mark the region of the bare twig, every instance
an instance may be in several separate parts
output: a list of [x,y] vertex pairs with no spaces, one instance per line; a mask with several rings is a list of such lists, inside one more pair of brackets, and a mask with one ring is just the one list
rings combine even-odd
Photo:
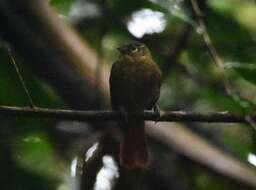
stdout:
[[203,38],[205,45],[206,45],[209,52],[213,59],[213,60],[219,69],[220,74],[224,84],[224,86],[228,95],[232,95],[232,89],[229,81],[225,73],[225,69],[224,64],[217,51],[213,45],[210,37],[207,31],[203,18],[203,14],[200,9],[198,5],[196,0],[191,0],[191,3],[198,21],[198,29]]
[[[0,106],[0,115],[11,116],[27,117],[40,118],[49,118],[69,120],[90,121],[102,121],[117,120],[122,118],[119,112],[108,110],[100,110],[102,111],[95,110],[87,111],[73,110],[55,109],[41,108],[37,107],[33,108],[25,107],[20,107]],[[238,115],[233,113],[223,112],[217,112],[204,114],[200,113],[180,111],[167,111],[162,113],[160,118],[158,118],[158,114],[152,111],[145,110],[143,113],[133,113],[133,117],[141,117],[145,120],[156,121],[183,122],[207,122],[212,123],[216,122],[218,123],[222,122],[227,123],[248,123],[247,116]],[[256,116],[254,115],[249,117],[252,121],[256,121]]]
[[[246,100],[242,97],[240,97],[238,93],[234,91],[234,90],[228,77],[225,72],[225,67],[223,62],[212,42],[210,37],[207,31],[206,25],[205,25],[203,17],[204,16],[198,5],[197,0],[191,0],[191,3],[196,16],[198,22],[198,26],[200,33],[202,36],[205,44],[219,71],[221,78],[223,82],[226,93],[236,102],[239,103],[240,106],[244,108],[249,104],[244,104],[245,100],[248,103],[253,104],[253,102]],[[255,125],[255,121],[250,117],[252,116],[245,116],[247,122],[254,130],[256,129]]]
[[[0,33],[1,37],[7,41],[22,55],[27,59],[26,64],[33,66],[39,75],[45,79],[62,95],[63,99],[71,105],[83,109],[97,109],[91,103],[94,97],[89,96],[89,91],[94,89],[95,82],[93,74],[95,73],[97,59],[95,54],[92,52],[87,43],[82,43],[79,37],[64,23],[59,19],[57,13],[49,6],[48,1],[40,0],[26,0],[22,1],[18,0],[9,1],[0,1],[0,14],[1,26]],[[206,167],[224,175],[226,177],[230,176],[232,172],[226,173],[221,172],[222,168],[226,170],[232,171],[232,165],[227,165],[228,159],[227,157],[225,165],[221,165],[222,161],[222,157],[213,156],[210,163],[205,162],[212,157],[206,149],[211,148],[205,143],[204,139],[182,126],[174,128],[165,125],[168,123],[161,122],[158,125],[162,127],[152,127],[147,124],[147,132],[155,139],[164,140],[163,136],[158,134],[162,132],[166,134],[165,143],[169,138],[168,146],[184,155],[188,158],[198,163],[203,163]],[[110,99],[109,94],[108,80],[109,72],[109,65],[102,64],[104,73],[97,93],[102,93],[102,100],[108,107]],[[232,182],[239,182],[239,185],[244,186],[249,184],[255,188],[256,186],[255,182],[256,176],[248,177],[244,172],[237,173]],[[246,168],[247,164],[234,158],[242,169],[247,170],[249,174],[256,170]],[[199,140],[205,149],[196,148]],[[4,115],[13,115],[17,116],[19,115],[11,112]],[[198,138],[196,143],[190,136]],[[186,136],[184,136],[184,130],[186,130]],[[214,149],[217,151],[219,150],[216,146]],[[169,130],[168,134],[165,130]],[[217,165],[220,167],[212,167]],[[25,113],[28,115],[32,113]],[[247,180],[243,180],[245,177]]]
[[16,63],[15,59],[11,50],[10,47],[7,47],[8,53],[10,57],[11,61],[11,62],[13,65],[18,76],[20,82],[29,101],[31,109],[32,108],[36,107],[35,106],[33,102],[32,98],[26,85],[21,73],[17,64]]

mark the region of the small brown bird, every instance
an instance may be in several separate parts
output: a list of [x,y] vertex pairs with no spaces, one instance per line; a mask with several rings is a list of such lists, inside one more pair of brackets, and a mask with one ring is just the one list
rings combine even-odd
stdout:
[[120,53],[118,60],[112,66],[110,77],[110,90],[113,109],[120,111],[125,114],[122,122],[119,122],[124,133],[124,138],[120,146],[120,164],[124,167],[129,169],[142,168],[147,168],[149,164],[149,154],[147,149],[144,122],[144,120],[137,118],[132,118],[129,113],[142,111],[146,109],[152,109],[155,105],[159,97],[161,84],[162,80],[161,76],[161,72],[159,68],[152,58],[149,49],[143,44],[139,42],[132,42],[117,48]]

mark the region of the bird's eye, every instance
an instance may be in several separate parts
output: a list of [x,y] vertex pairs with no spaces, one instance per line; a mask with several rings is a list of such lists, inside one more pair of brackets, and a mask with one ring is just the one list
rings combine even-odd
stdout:
[[137,52],[138,50],[138,48],[133,46],[133,48],[132,46],[130,50],[132,51],[130,52]]

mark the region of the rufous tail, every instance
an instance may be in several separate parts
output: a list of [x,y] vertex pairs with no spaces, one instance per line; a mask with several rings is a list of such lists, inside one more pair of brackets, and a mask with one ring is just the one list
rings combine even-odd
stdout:
[[136,119],[132,118],[134,119],[129,119],[126,124],[125,129],[124,138],[120,146],[120,163],[124,168],[131,169],[143,168],[147,168],[149,164],[149,155],[146,142],[146,136],[145,132],[144,121],[140,119]]

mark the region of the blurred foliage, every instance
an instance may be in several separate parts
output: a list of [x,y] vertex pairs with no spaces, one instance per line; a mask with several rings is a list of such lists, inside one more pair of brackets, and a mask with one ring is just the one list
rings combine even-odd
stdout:
[[[202,40],[199,28],[195,27],[195,23],[188,1],[148,0],[139,1],[135,0],[126,1],[116,0],[51,0],[50,4],[57,9],[64,19],[74,25],[80,32],[83,38],[88,41],[97,52],[103,52],[102,57],[107,63],[111,64],[117,55],[115,48],[126,41],[135,40],[140,40],[146,43],[152,51],[153,55],[161,67],[167,64],[173,64],[170,74],[166,78],[162,88],[160,104],[163,109],[170,110],[189,110],[202,112],[223,111],[230,111],[238,113],[251,113],[256,103],[256,41],[256,7],[253,0],[215,0],[207,1],[204,17],[207,29],[211,38],[225,65],[225,70],[236,96],[246,99],[250,104],[250,106],[227,95],[220,75]],[[61,149],[63,140],[54,128],[56,122],[46,120],[12,119],[1,117],[0,136],[1,142],[0,149],[1,185],[8,184],[0,189],[58,189],[65,189],[69,187],[65,182],[65,175],[68,175],[69,159],[63,156],[66,150]],[[197,128],[203,131],[202,135],[211,136],[210,140],[242,160],[246,161],[249,153],[255,153],[256,147],[255,131],[248,125],[243,125],[197,124]],[[28,106],[28,101],[12,65],[4,43],[0,47],[0,105]],[[35,104],[38,106],[51,108],[56,107],[61,108],[66,107],[65,103],[50,86],[38,78],[30,68],[26,68],[21,57],[13,53],[16,59]],[[164,31],[160,33],[146,34],[141,38],[136,37],[128,28],[128,23],[132,20],[134,12],[146,9],[146,8],[163,14],[166,24]],[[225,189],[234,189],[234,185],[230,184],[224,180],[212,175],[207,171],[199,167],[192,167],[194,189],[202,190]],[[184,50],[175,63],[169,63],[168,58],[181,32],[187,24],[193,25],[193,32],[188,47]],[[11,173],[7,176],[13,176],[9,183],[6,173]],[[72,12],[76,14],[76,20],[72,16]],[[184,69],[177,69],[180,65]],[[90,7],[90,12],[86,8]]]
[[69,10],[71,5],[72,5],[73,2],[74,4],[74,0],[51,0],[50,2],[55,8],[56,6],[56,10],[57,8],[60,14],[66,15]]

